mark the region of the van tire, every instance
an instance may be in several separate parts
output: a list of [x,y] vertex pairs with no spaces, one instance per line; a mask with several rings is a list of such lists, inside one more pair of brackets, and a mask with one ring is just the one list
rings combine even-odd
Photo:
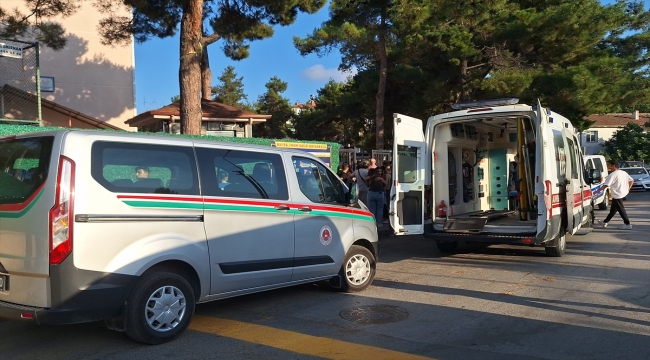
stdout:
[[557,237],[553,242],[554,246],[549,246],[545,247],[545,249],[547,256],[552,257],[561,257],[565,254],[566,244],[566,234],[563,233]]
[[[128,300],[126,314],[126,334],[136,341],[148,344],[161,344],[172,340],[186,330],[190,323],[195,310],[195,296],[193,288],[185,278],[177,274],[165,272],[144,273],[135,286]],[[181,304],[182,310],[174,311],[160,311],[170,314],[164,319],[170,323],[164,323],[159,330],[152,328],[161,323],[154,321],[151,326],[146,318],[155,316],[155,313],[147,311],[147,307],[154,303],[158,303],[155,299],[162,296],[161,305],[170,310],[178,309],[174,304]],[[172,299],[164,299],[165,295],[171,295]]]
[[606,193],[608,192],[605,192],[603,201],[600,203],[598,205],[599,210],[607,210],[607,209],[609,206],[609,194]]
[[362,246],[356,245],[352,245],[345,257],[344,261],[339,272],[339,276],[342,278],[340,291],[347,292],[359,292],[364,290],[371,284],[374,279],[376,270],[376,261],[374,256],[369,250]]
[[436,245],[439,251],[445,253],[450,253],[455,252],[458,246],[458,241],[454,241],[452,242],[436,242]]

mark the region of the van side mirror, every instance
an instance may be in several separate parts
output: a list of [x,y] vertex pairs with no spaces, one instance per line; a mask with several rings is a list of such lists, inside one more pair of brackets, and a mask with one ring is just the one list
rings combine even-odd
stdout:
[[600,170],[596,169],[591,169],[590,172],[589,177],[588,179],[590,184],[594,185],[595,184],[599,184],[601,181],[601,177],[602,175]]

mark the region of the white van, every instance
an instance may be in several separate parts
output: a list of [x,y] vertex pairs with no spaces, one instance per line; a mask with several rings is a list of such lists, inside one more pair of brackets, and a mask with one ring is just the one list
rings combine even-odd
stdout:
[[601,155],[584,155],[585,168],[588,174],[596,170],[600,173],[600,176],[594,179],[591,186],[592,195],[594,206],[598,206],[599,210],[605,210],[609,207],[610,201],[610,189],[604,189],[603,186],[604,179],[608,176],[607,166],[605,157]]
[[398,114],[394,115],[393,184],[391,192],[390,221],[396,235],[422,234],[435,240],[440,251],[454,251],[459,241],[492,244],[544,245],[548,256],[562,256],[565,250],[567,233],[574,234],[582,227],[592,227],[593,219],[590,180],[584,172],[583,162],[578,140],[569,120],[540,106],[517,104],[517,99],[496,100],[454,104],[456,111],[429,118],[424,134],[421,120]]
[[107,319],[108,328],[123,330],[135,340],[153,344],[169,341],[187,328],[197,303],[326,279],[334,287],[348,292],[364,290],[373,281],[378,253],[377,231],[372,214],[365,208],[350,206],[349,192],[341,180],[315,156],[301,151],[173,137],[103,132],[62,130],[19,135],[0,139],[0,307],[0,317],[48,324],[68,324]]

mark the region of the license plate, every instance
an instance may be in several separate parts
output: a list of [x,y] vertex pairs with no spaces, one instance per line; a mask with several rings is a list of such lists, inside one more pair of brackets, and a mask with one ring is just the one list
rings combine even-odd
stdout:
[[8,289],[8,275],[0,275],[0,292],[5,291]]

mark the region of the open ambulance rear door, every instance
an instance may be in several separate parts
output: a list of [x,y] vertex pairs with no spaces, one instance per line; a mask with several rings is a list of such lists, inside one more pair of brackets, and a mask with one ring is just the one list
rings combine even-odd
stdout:
[[553,121],[546,109],[542,108],[539,100],[535,108],[537,133],[536,154],[536,174],[535,191],[538,195],[538,215],[537,232],[545,234],[546,240],[556,237],[561,223],[561,216],[563,208],[567,205],[566,192],[566,161],[567,157],[562,132],[551,128],[551,122]]
[[426,161],[430,152],[427,147],[424,134],[422,121],[418,119],[399,114],[394,114],[393,170],[392,177],[393,182],[390,194],[389,215],[390,223],[396,235],[424,234],[424,202],[426,169],[432,165]]

